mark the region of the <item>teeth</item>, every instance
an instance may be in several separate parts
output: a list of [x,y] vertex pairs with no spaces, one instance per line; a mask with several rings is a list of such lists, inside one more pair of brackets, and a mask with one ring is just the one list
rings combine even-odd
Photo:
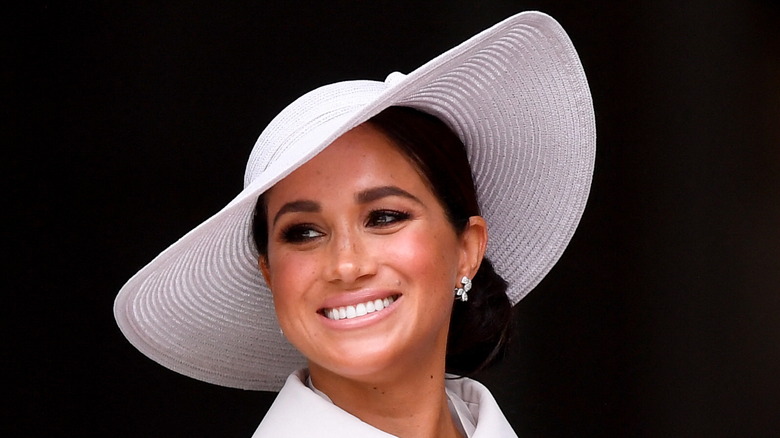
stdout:
[[378,299],[359,304],[325,310],[325,316],[333,320],[350,319],[371,313],[380,311],[387,307],[395,301],[395,297],[389,297],[382,299]]

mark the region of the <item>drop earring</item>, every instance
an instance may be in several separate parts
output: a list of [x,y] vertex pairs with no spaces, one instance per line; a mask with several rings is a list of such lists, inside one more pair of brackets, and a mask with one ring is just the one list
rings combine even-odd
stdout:
[[455,299],[464,302],[468,301],[468,293],[472,287],[472,282],[468,277],[464,276],[461,279],[462,287],[456,287],[454,290]]

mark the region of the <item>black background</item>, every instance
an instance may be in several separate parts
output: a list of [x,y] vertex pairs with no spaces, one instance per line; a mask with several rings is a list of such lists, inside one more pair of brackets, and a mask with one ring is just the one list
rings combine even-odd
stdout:
[[579,51],[592,87],[599,136],[595,178],[589,205],[566,254],[541,285],[515,308],[519,331],[510,358],[483,377],[521,437],[582,436],[776,436],[780,426],[780,6],[768,1],[419,1],[374,1],[140,2],[134,3],[32,2],[3,14],[3,160],[7,218],[2,228],[6,257],[3,328],[6,350],[2,355],[6,407],[2,436],[251,436],[274,394],[219,388],[163,369],[133,349],[116,328],[112,313],[113,297],[127,278],[165,247],[219,209],[241,190],[244,163],[258,134],[277,112],[300,94],[322,84],[354,78],[382,79],[393,70],[407,72],[493,23],[522,10],[537,9],[550,13],[566,28]]

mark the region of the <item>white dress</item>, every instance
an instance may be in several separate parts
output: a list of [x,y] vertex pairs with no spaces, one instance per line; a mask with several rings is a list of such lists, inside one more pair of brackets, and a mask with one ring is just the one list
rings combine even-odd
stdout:
[[[336,406],[322,393],[307,385],[308,373],[304,368],[291,374],[261,423],[252,438],[302,437],[323,438],[365,437],[370,438],[392,438],[393,436],[364,422]],[[445,380],[445,384],[450,410],[460,424],[462,432],[469,438],[518,438],[514,432],[487,388],[475,381],[467,378]]]

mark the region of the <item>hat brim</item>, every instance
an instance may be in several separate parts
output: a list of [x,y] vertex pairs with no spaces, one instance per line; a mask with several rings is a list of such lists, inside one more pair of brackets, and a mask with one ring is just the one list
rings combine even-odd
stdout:
[[283,337],[277,323],[271,294],[257,269],[258,255],[251,236],[252,215],[257,197],[342,135],[389,106],[409,106],[437,116],[457,133],[466,146],[482,211],[489,227],[490,239],[487,252],[497,271],[509,282],[508,298],[514,305],[541,281],[562,254],[584,211],[592,177],[595,152],[595,121],[590,93],[581,63],[567,35],[555,20],[539,12],[525,12],[507,19],[441,55],[406,76],[394,73],[385,81],[349,81],[326,86],[302,96],[276,117],[261,135],[248,162],[245,189],[225,207],[165,250],[127,282],[117,296],[114,312],[119,327],[131,343],[143,353],[168,368],[200,380],[224,386],[257,390],[279,390],[290,372],[305,365],[305,360]]

